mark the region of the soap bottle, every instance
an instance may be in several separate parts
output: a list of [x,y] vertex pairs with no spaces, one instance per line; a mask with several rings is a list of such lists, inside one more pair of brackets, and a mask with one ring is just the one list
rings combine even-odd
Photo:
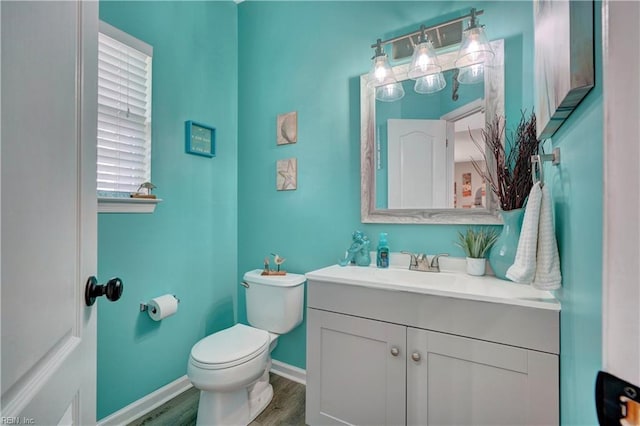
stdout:
[[377,248],[377,268],[389,268],[389,248],[387,240],[387,233],[380,233],[379,240]]

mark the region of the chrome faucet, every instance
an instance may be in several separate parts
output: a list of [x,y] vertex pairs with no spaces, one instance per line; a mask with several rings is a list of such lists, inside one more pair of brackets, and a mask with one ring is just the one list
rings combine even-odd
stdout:
[[401,253],[410,255],[410,259],[409,270],[421,271],[426,272],[440,272],[439,258],[449,256],[445,253],[438,254],[432,257],[431,262],[429,262],[427,255],[422,253],[418,254],[411,253],[406,251],[402,251]]

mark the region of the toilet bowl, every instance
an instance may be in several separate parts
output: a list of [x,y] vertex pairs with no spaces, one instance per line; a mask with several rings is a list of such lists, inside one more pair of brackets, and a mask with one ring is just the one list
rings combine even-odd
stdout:
[[249,271],[244,275],[247,303],[247,317],[252,326],[237,324],[206,337],[195,344],[191,351],[188,364],[187,375],[193,385],[201,391],[197,419],[197,425],[247,425],[264,410],[273,397],[273,390],[269,380],[269,371],[271,367],[271,351],[275,348],[279,334],[286,333],[302,322],[303,286],[305,280],[303,275],[291,274],[284,276],[260,276],[261,270]]

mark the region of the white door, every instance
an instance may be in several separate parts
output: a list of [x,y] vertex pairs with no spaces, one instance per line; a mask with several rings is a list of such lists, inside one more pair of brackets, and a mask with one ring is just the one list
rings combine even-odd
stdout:
[[1,26],[1,92],[2,96],[1,133],[1,270],[2,291],[1,314],[1,360],[2,422],[39,425],[74,424],[89,425],[95,423],[96,387],[96,309],[84,306],[84,288],[87,278],[96,273],[96,182],[97,10],[97,2],[4,2],[0,4]]
[[640,70],[640,53],[639,49],[640,33],[637,22],[640,17],[640,2],[620,2],[610,0],[603,2],[603,70],[604,80],[603,84],[605,121],[604,126],[604,206],[603,258],[603,369],[608,372],[640,387],[640,281],[640,225],[640,169],[638,165],[640,154],[638,143],[640,136],[640,126],[638,119],[640,112],[640,84],[638,77]]
[[388,209],[399,209],[450,208],[450,194],[445,183],[449,181],[447,152],[446,121],[442,120],[423,120],[391,119],[387,121],[388,129]]

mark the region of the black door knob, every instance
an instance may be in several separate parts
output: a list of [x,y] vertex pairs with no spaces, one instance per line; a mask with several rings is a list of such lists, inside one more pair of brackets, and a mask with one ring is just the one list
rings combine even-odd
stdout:
[[116,301],[121,297],[123,290],[123,284],[121,279],[116,277],[109,280],[106,284],[102,285],[98,284],[97,278],[95,276],[91,276],[87,281],[85,288],[85,302],[87,306],[92,306],[95,302],[96,298],[105,295],[109,301]]

